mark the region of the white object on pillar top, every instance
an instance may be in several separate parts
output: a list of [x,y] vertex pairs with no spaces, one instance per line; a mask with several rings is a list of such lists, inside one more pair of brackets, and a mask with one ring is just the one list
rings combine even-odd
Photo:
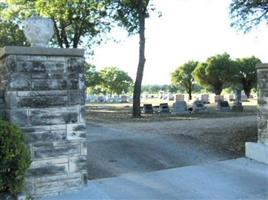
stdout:
[[35,16],[28,19],[23,22],[23,26],[22,28],[25,35],[27,39],[31,44],[32,47],[47,47],[48,43],[52,37],[54,33],[54,25],[52,20],[48,18],[37,16]]

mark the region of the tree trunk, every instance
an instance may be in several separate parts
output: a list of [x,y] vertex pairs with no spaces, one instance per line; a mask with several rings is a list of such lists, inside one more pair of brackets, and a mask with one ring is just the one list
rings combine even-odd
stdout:
[[139,16],[139,36],[140,40],[139,51],[139,61],[138,66],[135,83],[134,87],[133,100],[133,114],[132,112],[133,117],[141,117],[140,104],[141,88],[143,76],[144,67],[145,63],[145,7],[144,0],[139,0],[138,12]]
[[76,27],[76,28],[73,39],[73,48],[78,48],[78,46],[80,39],[80,33],[79,29],[78,31],[79,27]]
[[61,30],[61,34],[60,35],[63,42],[65,46],[65,48],[70,48],[69,42],[67,36],[67,34],[65,28],[66,28],[65,25],[60,22]]
[[60,35],[59,29],[58,29],[56,21],[53,19],[54,28],[58,43],[58,46],[59,44],[60,48],[63,48],[63,43],[61,38]]
[[216,95],[220,95],[222,91],[222,86],[217,85],[219,86],[215,87],[214,88],[214,92]]
[[245,82],[243,82],[243,89],[245,93],[245,94],[249,99],[251,90],[251,85],[249,83]]
[[188,94],[189,100],[192,100],[192,86],[190,84],[190,87],[188,89]]

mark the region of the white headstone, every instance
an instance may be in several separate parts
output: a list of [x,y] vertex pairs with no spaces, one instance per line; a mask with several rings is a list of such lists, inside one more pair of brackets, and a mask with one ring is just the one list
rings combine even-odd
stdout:
[[184,101],[184,95],[182,94],[176,94],[176,102],[180,101]]
[[214,99],[215,103],[217,103],[221,101],[224,101],[224,96],[219,95],[215,95]]
[[207,94],[202,94],[201,97],[201,101],[204,103],[209,103],[209,95]]

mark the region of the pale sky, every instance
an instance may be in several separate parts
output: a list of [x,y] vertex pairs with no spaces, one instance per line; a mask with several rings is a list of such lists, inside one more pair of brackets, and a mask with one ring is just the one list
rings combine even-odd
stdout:
[[[208,57],[226,52],[230,54],[233,58],[255,56],[259,58],[264,62],[268,62],[268,28],[265,24],[253,30],[249,33],[245,34],[241,31],[239,32],[230,27],[229,6],[231,0],[154,0],[156,7],[163,15],[159,18],[154,16],[146,20],[146,62],[143,80],[143,84],[170,84],[170,80],[171,74],[177,67],[190,60],[205,61]],[[134,79],[135,79],[138,62],[138,47],[139,43],[138,36],[128,37],[126,32],[119,30],[115,30],[113,34],[116,39],[121,41],[118,43],[111,41],[96,48],[94,58],[90,62],[96,65],[97,70],[110,66],[116,66],[125,71]]]

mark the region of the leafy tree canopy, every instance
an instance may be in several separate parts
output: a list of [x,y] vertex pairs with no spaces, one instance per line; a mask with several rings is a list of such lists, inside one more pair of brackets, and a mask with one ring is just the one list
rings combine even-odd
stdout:
[[21,46],[28,45],[28,42],[27,44],[26,39],[22,31],[23,30],[20,30],[18,25],[11,20],[5,19],[2,17],[1,16],[2,12],[3,14],[3,10],[7,8],[7,4],[3,3],[0,2],[0,47],[9,46]]
[[128,92],[133,83],[133,81],[129,75],[125,72],[121,70],[116,67],[107,67],[100,71],[101,82],[100,84],[105,91],[110,94],[115,94],[119,95],[123,93],[124,92]]
[[241,85],[246,95],[249,97],[252,88],[256,88],[257,80],[257,78],[256,65],[261,63],[261,60],[253,56],[252,57],[246,58],[237,59],[235,62],[237,70],[237,74],[236,85],[238,85],[238,87]]
[[189,95],[189,99],[192,99],[192,95],[191,95],[193,88],[194,77],[192,74],[198,64],[198,62],[194,61],[190,61],[180,66],[173,72],[171,76],[172,82],[173,84],[178,85],[182,87],[186,90]]
[[101,82],[101,78],[99,72],[97,71],[95,66],[91,64],[87,63],[85,65],[85,75],[87,87],[94,87],[100,84]]
[[230,6],[230,14],[233,21],[232,20],[231,26],[233,26],[245,31],[246,32],[250,30],[254,27],[258,25],[263,21],[263,22],[268,23],[268,1],[266,0],[232,0],[232,2]]
[[106,19],[107,14],[106,10],[108,5],[109,5],[109,1],[105,0],[36,0],[7,0],[8,4],[8,8],[6,8],[5,15],[10,19],[18,23],[22,20],[30,16],[35,15],[45,16],[51,18],[54,22],[55,36],[54,40],[54,44],[62,48],[77,48],[78,46],[87,47],[94,44],[101,42],[102,38],[99,34],[109,31],[110,27],[108,22]]
[[[120,26],[126,29],[130,35],[139,33],[140,28],[139,23],[139,18],[141,13],[139,13],[140,0],[113,0],[111,5],[112,5],[113,14],[111,15],[115,22]],[[145,17],[149,17],[149,10],[154,10],[154,9],[151,4],[150,6],[149,4],[150,0],[143,0],[143,4],[142,13]]]
[[225,53],[224,54],[213,56],[207,59],[208,60],[204,63],[200,63],[196,68],[193,73],[195,80],[202,86],[208,89],[211,89],[215,94],[220,95],[222,91],[222,89],[232,83],[233,81],[236,70],[234,66],[234,62],[231,59],[229,54]]

